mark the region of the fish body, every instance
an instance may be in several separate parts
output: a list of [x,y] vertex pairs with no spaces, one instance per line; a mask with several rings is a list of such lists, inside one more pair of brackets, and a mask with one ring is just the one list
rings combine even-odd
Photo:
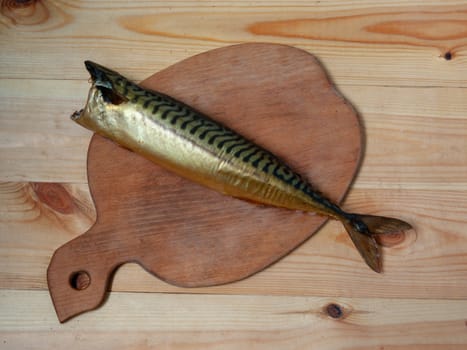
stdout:
[[360,215],[347,213],[318,192],[304,179],[276,156],[233,131],[191,107],[164,94],[144,89],[125,78],[118,73],[90,61],[85,61],[86,66],[91,75],[92,84],[86,105],[83,110],[72,115],[72,119],[81,125],[141,155],[159,165],[181,176],[227,195],[261,204],[321,214],[339,220],[343,223],[361,254],[370,267],[377,272],[381,271],[381,259],[374,235],[410,229],[410,225],[397,219]]

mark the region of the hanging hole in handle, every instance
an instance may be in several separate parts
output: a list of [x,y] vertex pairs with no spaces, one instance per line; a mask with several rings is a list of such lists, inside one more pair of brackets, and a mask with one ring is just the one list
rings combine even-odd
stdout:
[[74,289],[80,291],[85,289],[89,286],[91,281],[90,276],[86,271],[83,270],[72,273],[69,280],[70,286]]

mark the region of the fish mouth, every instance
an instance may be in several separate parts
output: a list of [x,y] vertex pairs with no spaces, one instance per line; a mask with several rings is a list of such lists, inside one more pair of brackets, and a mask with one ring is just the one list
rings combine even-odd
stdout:
[[124,79],[120,74],[114,71],[89,60],[84,62],[86,68],[90,75],[90,80],[91,86],[86,103],[83,109],[77,110],[71,114],[70,119],[79,124],[86,124],[89,122],[88,118],[93,118],[93,114],[102,112],[110,105],[116,106],[128,101],[129,99],[122,94],[122,90],[121,83],[118,82]]
[[[104,78],[104,72],[103,67],[96,63],[88,60],[87,59],[84,63],[87,70],[90,73],[92,86],[91,90],[96,84],[96,82],[101,82]],[[71,114],[70,118],[71,120],[76,122],[76,121],[80,120],[84,112],[84,108],[77,110]]]

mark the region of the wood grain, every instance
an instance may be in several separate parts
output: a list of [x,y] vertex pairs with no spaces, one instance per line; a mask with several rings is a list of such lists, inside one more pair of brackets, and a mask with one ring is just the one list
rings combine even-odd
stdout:
[[[321,1],[313,7],[303,1],[288,5],[285,12],[282,2],[232,3],[220,3],[213,7],[198,1],[178,2],[169,6],[164,2],[148,3],[135,0],[130,8],[119,3],[99,2],[95,4],[84,2],[79,7],[68,1],[44,2],[27,10],[23,7],[3,6],[0,20],[4,28],[0,34],[0,41],[9,45],[2,45],[2,54],[0,63],[3,68],[0,78],[87,79],[80,66],[84,59],[91,59],[121,71],[128,69],[130,79],[140,80],[173,63],[205,51],[228,44],[252,41],[287,43],[313,52],[326,66],[337,84],[348,84],[408,86],[464,86],[466,43],[464,15],[467,8],[464,1],[443,2],[435,1],[423,2],[422,8],[419,1],[404,2],[394,6],[393,1],[369,1],[357,6],[354,1],[335,1]],[[17,55],[26,50],[34,53],[35,60],[31,61],[27,55]],[[449,61],[444,58],[447,51],[452,55]],[[16,3],[12,0],[4,0],[3,3]]]
[[[467,7],[466,0],[381,0],[203,1],[118,1],[98,0],[24,1],[2,0],[0,14],[0,182],[0,349],[88,348],[185,349],[225,348],[328,349],[400,350],[405,349],[465,349],[466,282],[467,152],[467,59],[464,15]],[[92,134],[69,122],[69,114],[82,106],[89,84],[82,63],[87,58],[112,67],[137,81],[182,59],[232,42],[266,41],[298,46],[318,56],[337,86],[358,110],[365,126],[367,144],[363,167],[344,205],[358,211],[415,218],[418,234],[416,242],[385,250],[386,275],[376,279],[366,270],[341,229],[331,223],[296,251],[261,274],[231,285],[189,290],[172,287],[154,278],[135,264],[125,265],[117,272],[112,288],[116,291],[139,291],[148,293],[112,293],[105,308],[59,326],[47,292],[32,289],[46,289],[45,272],[53,249],[89,228],[95,218],[86,183],[86,149]],[[357,310],[348,319],[334,321],[303,310],[320,311],[331,301]],[[73,203],[35,194],[36,182],[56,183],[58,197],[71,198]],[[290,313],[278,316],[276,311]]]
[[[102,343],[115,349],[181,348],[186,349],[237,349],[241,348],[268,349],[272,348],[289,349],[401,349],[462,350],[467,342],[465,319],[467,302],[443,300],[369,299],[303,297],[283,296],[279,297],[255,296],[189,295],[131,293],[112,293],[102,312],[89,313],[64,325],[57,325],[47,292],[24,292],[0,291],[0,305],[3,316],[0,320],[0,341],[8,348],[41,349],[45,346],[76,347],[92,349],[102,349]],[[341,312],[339,317],[333,318],[328,314],[329,305],[333,305]]]

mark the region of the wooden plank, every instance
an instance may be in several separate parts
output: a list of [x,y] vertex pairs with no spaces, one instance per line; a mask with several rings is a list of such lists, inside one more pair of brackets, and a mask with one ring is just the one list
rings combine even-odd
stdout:
[[[413,224],[417,231],[417,237],[410,236],[403,242],[395,241],[393,248],[385,248],[385,273],[381,276],[375,274],[362,265],[361,259],[339,223],[332,222],[325,226],[321,231],[292,253],[271,267],[248,279],[232,284],[209,288],[186,289],[173,287],[153,277],[136,265],[125,265],[116,274],[112,289],[119,291],[242,294],[303,295],[410,298],[467,298],[467,290],[465,249],[462,244],[466,238],[467,197],[465,191],[387,190],[352,190],[344,207],[352,211],[399,217]],[[35,191],[29,184],[3,184],[0,188],[0,232],[5,233],[0,236],[0,288],[21,289],[46,289],[45,271],[54,250],[72,238],[82,233],[90,226],[94,219],[91,203],[84,185],[57,185]],[[38,195],[36,191],[49,193]]]
[[73,81],[50,81],[33,80],[29,81],[11,80],[3,80],[0,86],[0,104],[2,108],[0,115],[0,178],[4,180],[21,179],[28,181],[56,181],[62,179],[77,179],[79,183],[86,181],[86,152],[91,133],[70,121],[69,117],[73,111],[79,109],[85,100],[89,87],[86,81],[81,82]]
[[[345,343],[345,349],[427,349],[431,350],[462,349],[467,345],[467,333],[465,327],[466,301],[394,299],[363,299],[341,298],[193,295],[130,293],[111,293],[105,307],[72,320],[66,324],[58,324],[48,294],[42,291],[28,292],[12,290],[0,292],[0,307],[2,314],[0,321],[0,340],[4,348],[42,349],[58,347],[95,349],[162,348],[204,349],[211,348],[234,349],[244,348],[255,349],[342,349]],[[343,315],[334,319],[327,312],[328,304],[335,304]]]
[[[187,1],[65,0],[57,1],[3,1],[0,14],[0,181],[14,181],[0,187],[0,349],[85,348],[145,349],[154,348],[212,349],[389,349],[458,350],[466,348],[466,279],[465,238],[467,153],[466,120],[467,42],[465,19],[466,0],[330,0],[311,2],[307,0],[277,1]],[[345,206],[352,210],[399,216],[414,223],[419,233],[416,242],[407,241],[385,251],[387,272],[382,276],[366,274],[357,254],[338,223],[332,223],[281,262],[253,277],[232,285],[201,289],[179,289],[165,284],[134,265],[125,265],[117,272],[108,303],[96,312],[86,314],[64,325],[58,324],[47,290],[45,280],[45,271],[54,249],[87,229],[95,218],[86,183],[86,150],[91,134],[67,121],[70,113],[82,106],[89,87],[82,60],[90,58],[121,71],[130,78],[138,81],[180,60],[209,49],[243,41],[265,41],[295,45],[317,54],[343,94],[356,106],[366,126],[367,146],[364,165]],[[351,311],[346,319],[329,319],[322,309],[332,301]],[[64,182],[60,186],[46,184],[34,190],[30,181]],[[130,293],[118,291],[165,292],[161,293]]]
[[[438,118],[467,119],[465,112],[466,107],[464,101],[467,97],[467,86],[461,87],[402,87],[380,86],[367,86],[355,84],[343,85],[338,89],[358,110],[363,115],[385,114],[403,116],[424,116]],[[75,110],[83,107],[90,87],[88,80],[90,75],[85,71],[84,62],[80,60],[78,69],[82,71],[82,77],[78,80],[63,79],[59,80],[45,79],[0,79],[0,101],[7,109],[2,111],[2,116],[6,117],[17,108],[20,113],[32,112],[43,114],[49,113],[49,116],[58,116],[67,117]],[[122,74],[129,77],[129,68],[125,68]]]
[[[462,151],[467,148],[467,112],[464,102],[467,98],[467,89],[445,88],[411,88],[344,86],[342,92],[358,110],[366,129],[366,151],[362,168],[354,186],[358,188],[467,189],[467,153]],[[40,181],[86,183],[86,153],[91,133],[69,121],[69,114],[83,106],[89,85],[86,81],[73,81],[31,80],[26,83],[22,80],[8,80],[8,86],[0,84],[0,104],[2,108],[0,122],[0,169],[0,180],[5,181]]]
[[[465,63],[467,41],[463,19],[466,8],[465,2],[413,1],[396,4],[391,1],[365,1],[358,5],[353,1],[341,2],[337,0],[310,5],[304,1],[288,6],[286,12],[282,3],[224,3],[214,7],[200,1],[164,3],[133,2],[131,7],[109,2],[83,3],[41,3],[30,10],[30,15],[24,16],[24,6],[16,8],[4,5],[0,19],[4,29],[0,32],[2,51],[0,58],[0,78],[82,79],[86,76],[81,67],[83,59],[92,59],[119,70],[128,72],[130,78],[141,80],[158,70],[187,57],[217,47],[240,42],[263,41],[295,45],[316,54],[325,65],[337,84],[412,86],[464,86],[467,69]],[[30,59],[29,52],[34,52],[34,60]],[[450,60],[444,58],[446,53],[450,54]]]

